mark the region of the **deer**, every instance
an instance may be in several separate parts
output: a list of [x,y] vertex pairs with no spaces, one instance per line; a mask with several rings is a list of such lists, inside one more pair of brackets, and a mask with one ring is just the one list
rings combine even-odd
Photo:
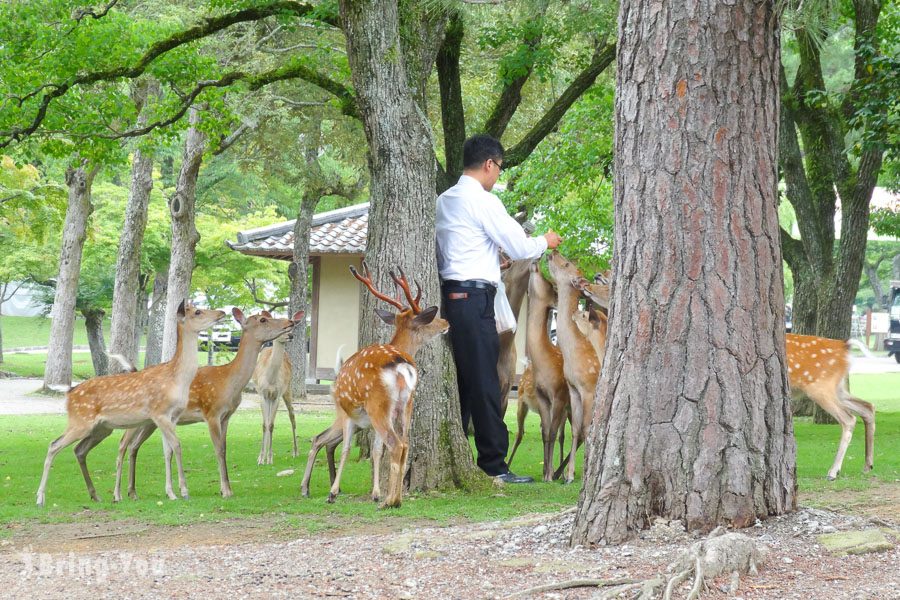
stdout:
[[864,473],[873,469],[875,420],[875,410],[872,404],[850,395],[846,385],[850,364],[849,342],[797,334],[786,334],[785,343],[789,382],[792,396],[804,394],[811,399],[821,408],[837,420],[841,427],[842,433],[834,462],[827,475],[827,480],[834,480],[839,473],[855,427],[857,415],[861,417],[865,426],[865,456]]
[[263,349],[253,375],[257,390],[263,399],[261,404],[263,437],[257,465],[273,465],[273,456],[272,439],[275,419],[280,397],[283,401],[287,410],[292,430],[292,455],[295,459],[299,455],[297,443],[295,414],[292,402],[292,392],[291,388],[292,368],[285,347],[287,335],[274,339],[271,347]]
[[85,462],[87,454],[116,429],[130,429],[152,423],[163,432],[166,478],[165,491],[169,499],[176,500],[172,484],[171,460],[173,453],[177,464],[180,495],[187,500],[189,496],[182,463],[181,445],[174,427],[188,403],[188,390],[198,369],[197,354],[198,334],[223,318],[226,313],[220,310],[200,309],[182,300],[177,311],[177,343],[175,353],[171,360],[141,371],[95,377],[68,389],[66,393],[67,426],[63,434],[49,445],[37,496],[37,506],[43,506],[49,471],[58,452],[76,442],[75,453],[91,499],[100,502]]
[[530,409],[540,414],[544,456],[543,481],[553,480],[553,448],[559,431],[561,462],[563,453],[563,433],[570,402],[569,388],[564,373],[562,351],[550,341],[547,329],[547,322],[551,311],[557,302],[557,295],[551,284],[542,275],[536,261],[529,268],[528,293],[529,298],[526,337],[526,348],[529,364],[520,382],[517,421],[518,426],[516,438],[508,463],[511,463],[524,433],[524,421]]
[[563,357],[563,369],[569,392],[572,417],[572,441],[565,480],[566,484],[574,482],[575,454],[579,446],[585,441],[593,413],[594,395],[601,364],[590,342],[580,332],[572,319],[578,308],[580,289],[576,284],[584,278],[578,268],[555,249],[548,258],[549,270],[558,290],[557,341]]
[[602,312],[592,308],[588,308],[582,311],[577,311],[573,314],[572,319],[579,331],[591,344],[601,366],[605,357],[605,346],[608,328],[608,317]]
[[583,296],[589,300],[595,306],[602,310],[608,312],[609,306],[609,288],[608,279],[603,278],[603,281],[596,281],[592,283],[582,277],[572,284],[582,292]]
[[336,417],[331,426],[313,438],[301,487],[302,496],[309,497],[309,482],[316,457],[321,448],[343,443],[340,461],[326,502],[333,503],[339,493],[341,475],[348,456],[354,431],[358,428],[373,427],[375,434],[371,453],[373,464],[373,483],[371,498],[377,503],[380,499],[380,461],[385,448],[390,454],[390,473],[386,498],[381,506],[387,508],[400,507],[408,450],[408,438],[418,371],[413,356],[422,345],[449,330],[449,322],[437,316],[438,306],[421,309],[421,287],[417,284],[417,296],[413,297],[405,273],[398,267],[399,277],[391,272],[391,278],[404,294],[409,307],[404,306],[400,300],[379,292],[373,284],[368,266],[363,262],[363,275],[351,266],[351,272],[375,297],[398,309],[398,313],[376,308],[376,315],[395,329],[392,339],[386,344],[375,344],[362,348],[345,361],[336,376],[333,389]]
[[[515,343],[516,331],[505,331],[499,334],[498,374],[500,385],[501,415],[505,415],[508,405],[508,395],[514,381],[516,371],[517,353]],[[517,319],[521,310],[522,303],[526,294],[528,287],[531,260],[505,260],[501,267],[504,267],[502,279],[510,305]]]
[[[227,431],[230,419],[242,401],[242,391],[250,378],[264,343],[281,337],[290,332],[303,318],[303,311],[297,312],[292,319],[276,319],[266,310],[247,318],[240,309],[235,307],[231,314],[243,329],[237,353],[233,360],[224,365],[206,366],[199,368],[190,385],[187,405],[176,424],[183,425],[206,422],[218,463],[221,495],[226,498],[233,496],[227,469],[226,452]],[[128,496],[136,500],[135,481],[137,455],[140,448],[156,429],[156,424],[151,422],[125,432],[119,445],[114,493],[114,501],[121,501],[121,486],[122,470],[125,454],[130,453]]]

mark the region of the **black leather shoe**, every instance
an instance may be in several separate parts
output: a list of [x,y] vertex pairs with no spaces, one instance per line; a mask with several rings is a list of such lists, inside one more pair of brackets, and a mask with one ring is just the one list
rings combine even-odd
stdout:
[[495,476],[495,480],[496,479],[505,483],[509,484],[513,484],[534,483],[534,478],[527,476],[519,476],[511,472],[506,472],[506,473]]

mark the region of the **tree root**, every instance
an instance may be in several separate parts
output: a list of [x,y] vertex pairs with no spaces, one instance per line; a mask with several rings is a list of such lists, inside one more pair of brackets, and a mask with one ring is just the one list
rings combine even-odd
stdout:
[[505,597],[505,599],[519,598],[529,595],[552,591],[582,587],[606,587],[636,584],[640,586],[643,582],[631,579],[574,579],[561,582],[542,585],[519,591]]

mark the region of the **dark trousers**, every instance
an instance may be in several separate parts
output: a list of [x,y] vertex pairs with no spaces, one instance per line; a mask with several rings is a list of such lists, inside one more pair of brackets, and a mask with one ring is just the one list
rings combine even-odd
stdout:
[[446,284],[442,287],[443,315],[450,325],[450,337],[457,370],[457,378],[464,431],[468,429],[469,420],[473,425],[475,442],[478,454],[477,465],[490,476],[502,474],[509,470],[505,462],[509,443],[508,431],[501,414],[500,389],[497,367],[499,352],[499,342],[494,315],[494,289],[465,288]]

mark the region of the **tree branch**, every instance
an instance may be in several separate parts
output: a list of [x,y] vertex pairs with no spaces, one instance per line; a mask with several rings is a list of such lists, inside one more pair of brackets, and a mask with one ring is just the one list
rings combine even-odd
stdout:
[[436,66],[440,91],[442,125],[444,134],[444,145],[446,166],[439,181],[444,181],[441,191],[454,184],[463,171],[463,160],[462,149],[466,134],[464,109],[462,99],[460,66],[461,46],[464,33],[464,27],[461,15],[455,11],[450,17],[445,30],[445,37],[436,56]]
[[213,155],[216,156],[220,155],[230,148],[241,136],[248,132],[256,129],[257,124],[242,123],[237,129],[227,136],[223,137],[220,141],[218,147],[213,151]]
[[598,47],[590,64],[577,76],[545,114],[532,128],[520,142],[506,152],[504,159],[504,166],[514,166],[520,164],[549,133],[553,131],[566,112],[577,99],[594,83],[597,78],[615,58],[615,44],[607,44],[602,47]]
[[111,8],[115,6],[118,2],[118,0],[111,0],[103,9],[101,12],[95,12],[93,8],[82,7],[73,11],[72,17],[76,22],[80,22],[84,18],[88,16],[96,20],[101,18],[107,14]]
[[[529,62],[524,74],[507,82],[483,127],[484,132],[498,139],[502,136],[515,113],[522,99],[521,91],[533,71],[534,63],[533,57]],[[532,51],[538,48],[542,42],[544,17],[548,5],[547,1],[542,1],[534,18],[540,20],[540,26],[533,36],[525,35],[521,42]]]
[[267,306],[274,308],[280,308],[288,306],[290,302],[272,302],[260,299],[257,295],[257,286],[254,279],[246,279],[245,277],[244,281],[249,291],[252,298],[256,304]]
[[51,103],[77,86],[87,85],[126,78],[135,78],[143,74],[153,61],[167,52],[215,33],[237,23],[259,20],[274,15],[292,14],[299,17],[314,17],[330,24],[337,23],[334,19],[316,12],[314,6],[290,0],[276,0],[264,5],[204,19],[199,24],[174,34],[151,45],[148,49],[134,64],[81,74],[63,82],[46,84],[22,98],[26,99],[39,93],[41,89],[53,89],[44,95],[31,122],[25,126],[0,131],[0,149],[35,132],[43,121]]

